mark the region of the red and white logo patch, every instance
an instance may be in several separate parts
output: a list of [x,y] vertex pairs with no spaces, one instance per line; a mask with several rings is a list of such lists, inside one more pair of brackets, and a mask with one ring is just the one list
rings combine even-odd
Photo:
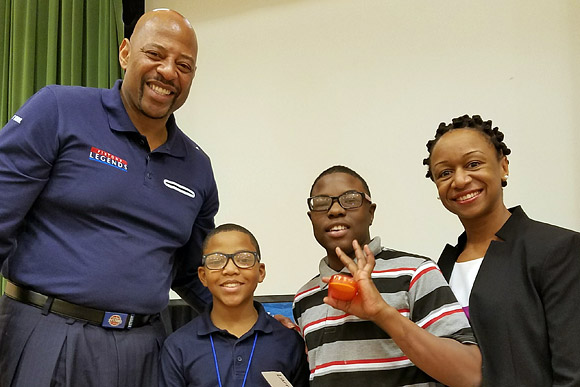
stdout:
[[128,167],[127,161],[121,158],[110,153],[95,147],[91,147],[89,155],[89,159],[114,167],[127,173]]
[[108,321],[111,327],[116,327],[122,324],[123,322],[123,320],[120,315],[116,314],[111,316],[110,316]]

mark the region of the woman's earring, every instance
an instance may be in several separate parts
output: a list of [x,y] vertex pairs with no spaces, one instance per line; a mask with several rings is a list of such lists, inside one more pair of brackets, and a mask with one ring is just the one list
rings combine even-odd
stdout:
[[509,176],[508,174],[505,174],[501,180],[501,185],[502,187],[506,187],[507,185],[507,183]]

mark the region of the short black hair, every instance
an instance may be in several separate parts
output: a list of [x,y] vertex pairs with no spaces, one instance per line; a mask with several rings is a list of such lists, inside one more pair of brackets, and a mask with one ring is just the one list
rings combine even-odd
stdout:
[[323,177],[330,174],[337,173],[343,173],[348,174],[360,180],[366,193],[371,196],[370,190],[366,182],[363,177],[356,172],[350,168],[345,166],[339,165],[335,165],[325,170],[316,178],[311,187],[310,196],[312,196],[313,189],[317,182]]
[[261,257],[260,248],[257,240],[253,234],[249,230],[242,226],[237,224],[231,223],[226,223],[221,225],[220,225],[208,233],[203,242],[202,247],[202,251],[206,251],[205,250],[209,242],[212,237],[219,233],[235,231],[243,233],[249,236],[251,242],[254,246],[259,257]]
[[[479,115],[474,115],[471,118],[468,114],[454,118],[450,124],[443,122],[440,123],[438,128],[436,131],[434,139],[429,140],[426,145],[429,155],[428,157],[423,160],[423,165],[429,167],[425,176],[433,181],[433,176],[430,167],[430,156],[435,145],[442,136],[452,130],[465,128],[475,130],[485,135],[496,150],[498,158],[509,155],[511,151],[503,141],[504,135],[499,129],[498,127],[493,128],[491,120],[484,121]],[[502,186],[506,186],[508,181],[502,181]]]

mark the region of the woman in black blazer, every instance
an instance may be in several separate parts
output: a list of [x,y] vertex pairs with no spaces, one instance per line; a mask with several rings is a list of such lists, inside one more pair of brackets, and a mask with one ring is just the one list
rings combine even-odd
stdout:
[[503,189],[507,184],[509,173],[507,156],[511,151],[503,141],[504,135],[488,121],[484,121],[477,115],[454,118],[451,124],[441,123],[433,139],[426,144],[430,156],[423,161],[428,167],[427,176],[435,182],[442,204],[451,212],[457,215],[465,229],[456,246],[446,245],[438,263],[469,317],[482,352],[483,360],[483,381],[485,386],[580,386],[580,233],[529,219],[521,207],[507,208],[503,201]]

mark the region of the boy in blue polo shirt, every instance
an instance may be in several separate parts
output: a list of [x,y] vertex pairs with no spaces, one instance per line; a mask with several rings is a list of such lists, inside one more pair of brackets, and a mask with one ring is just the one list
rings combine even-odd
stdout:
[[272,371],[281,372],[294,387],[308,386],[309,373],[303,340],[297,332],[287,328],[266,313],[262,305],[252,299],[255,289],[265,278],[265,265],[261,263],[259,245],[252,233],[243,227],[235,224],[224,224],[209,233],[204,242],[202,265],[198,270],[199,279],[212,293],[213,303],[200,315],[168,337],[162,350],[160,362],[159,385],[164,386],[270,386],[261,372]]

